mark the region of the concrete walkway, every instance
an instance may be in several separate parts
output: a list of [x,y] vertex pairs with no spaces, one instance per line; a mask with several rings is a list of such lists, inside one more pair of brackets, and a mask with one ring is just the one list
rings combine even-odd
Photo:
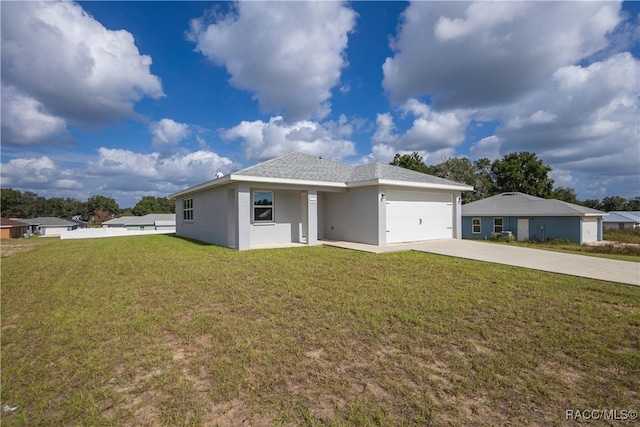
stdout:
[[321,241],[324,245],[376,253],[398,252],[412,250],[450,256],[527,268],[600,280],[640,286],[640,263],[629,262],[582,255],[561,253],[551,251],[511,246],[479,241],[450,239],[390,245],[383,247],[347,242]]

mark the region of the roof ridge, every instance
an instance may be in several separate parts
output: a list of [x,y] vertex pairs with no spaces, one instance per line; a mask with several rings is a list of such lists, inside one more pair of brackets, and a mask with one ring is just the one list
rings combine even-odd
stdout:
[[231,173],[232,174],[234,174],[245,173],[245,172],[255,168],[258,166],[267,164],[286,157],[291,156],[295,154],[305,154],[297,151],[292,151],[294,152],[290,152],[282,154],[281,155],[255,164]]

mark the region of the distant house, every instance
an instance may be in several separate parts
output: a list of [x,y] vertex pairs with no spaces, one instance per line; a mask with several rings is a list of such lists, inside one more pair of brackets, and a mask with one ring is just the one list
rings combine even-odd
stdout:
[[422,173],[383,163],[373,163],[355,166],[297,152],[293,152],[169,195],[176,200],[176,235],[241,250],[280,244],[301,243],[311,246],[317,245],[319,239],[338,240],[382,246],[394,243],[440,239],[461,238],[460,222],[461,192],[474,190],[470,186]]
[[124,228],[133,231],[166,230],[175,229],[176,225],[176,219],[175,214],[148,214],[143,216],[124,216],[119,218],[115,218],[102,223],[103,228]]
[[28,232],[28,224],[23,222],[6,218],[0,218],[0,238],[21,238],[26,236]]
[[53,217],[37,217],[39,218],[27,219],[14,218],[17,220],[28,224],[28,230],[29,234],[38,234],[42,236],[59,236],[62,231],[68,231],[80,228],[86,228],[86,224],[81,221],[72,220]]
[[640,211],[613,211],[606,214],[603,218],[603,227],[605,230],[618,229],[633,229],[640,228]]
[[517,192],[511,192],[497,195],[473,202],[462,206],[462,234],[465,239],[489,239],[496,235],[512,234],[518,241],[534,240],[545,241],[551,239],[565,239],[578,244],[593,242],[602,240],[602,219],[605,213],[597,210],[554,199],[545,199]]

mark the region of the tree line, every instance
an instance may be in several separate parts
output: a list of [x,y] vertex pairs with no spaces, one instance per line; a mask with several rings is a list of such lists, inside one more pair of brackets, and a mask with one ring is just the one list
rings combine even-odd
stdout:
[[430,166],[425,164],[422,156],[417,151],[410,154],[396,154],[393,160],[390,164],[440,177],[475,187],[475,192],[464,192],[462,198],[463,203],[467,203],[505,192],[520,192],[539,197],[556,199],[608,212],[613,211],[640,211],[640,195],[629,199],[618,196],[605,197],[601,200],[593,199],[579,200],[573,188],[569,187],[554,187],[554,181],[549,176],[553,169],[538,158],[535,153],[527,152],[511,153],[493,161],[487,158],[482,158],[472,162],[467,158],[448,158],[439,164]]
[[115,199],[100,195],[94,195],[84,202],[71,198],[46,198],[29,191],[23,192],[10,188],[1,188],[0,193],[0,202],[1,216],[7,218],[22,218],[27,219],[39,217],[49,217],[68,218],[79,217],[86,221],[94,223],[101,223],[114,217],[132,215],[141,216],[152,213],[175,213],[175,203],[172,199],[149,196],[145,196],[132,208],[121,209]]

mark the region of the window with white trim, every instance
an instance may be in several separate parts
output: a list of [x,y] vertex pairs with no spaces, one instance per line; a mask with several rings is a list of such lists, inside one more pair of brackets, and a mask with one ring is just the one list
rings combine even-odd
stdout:
[[274,222],[274,213],[273,192],[269,191],[257,191],[253,193],[253,218],[254,222]]
[[193,199],[184,199],[183,202],[183,219],[187,221],[192,221],[193,219]]
[[480,234],[481,232],[481,218],[472,218],[472,233],[475,234]]
[[503,229],[503,218],[494,218],[493,223],[493,228],[494,228],[493,232],[497,234],[500,233],[502,233]]

